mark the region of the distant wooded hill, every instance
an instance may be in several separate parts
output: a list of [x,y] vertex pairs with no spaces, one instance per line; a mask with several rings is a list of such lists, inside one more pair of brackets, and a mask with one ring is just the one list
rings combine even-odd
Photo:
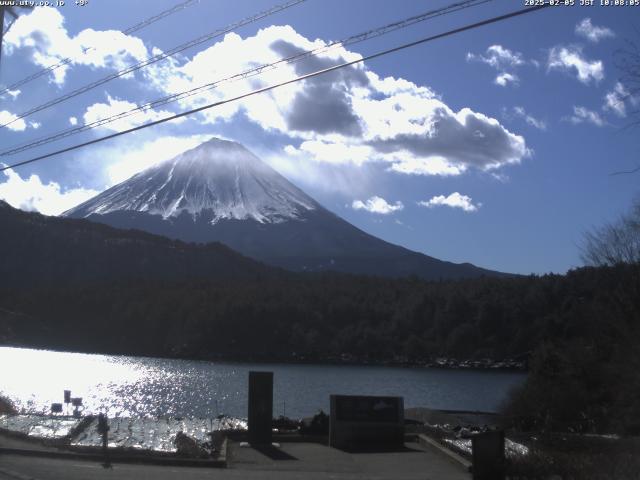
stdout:
[[139,279],[160,279],[175,280],[187,278],[250,278],[277,274],[278,270],[249,259],[218,243],[202,245],[189,244],[135,230],[122,230],[89,221],[44,216],[38,213],[21,211],[0,200],[0,287],[68,286],[112,280]]

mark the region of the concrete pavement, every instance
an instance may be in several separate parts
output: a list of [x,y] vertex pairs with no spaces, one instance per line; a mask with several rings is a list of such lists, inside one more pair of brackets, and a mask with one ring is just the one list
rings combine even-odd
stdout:
[[460,465],[456,464],[435,450],[415,443],[408,443],[405,450],[400,452],[368,453],[349,453],[312,443],[282,443],[281,448],[265,449],[260,451],[231,442],[229,450],[229,469],[220,469],[124,464],[116,464],[110,469],[103,468],[99,463],[79,460],[64,460],[33,457],[24,457],[8,454],[0,455],[0,480],[26,480],[133,479],[137,480],[168,479],[192,480],[217,478],[222,479],[307,479],[311,480],[322,479],[347,480],[365,479],[378,480],[386,479],[403,480],[469,480],[470,476]]

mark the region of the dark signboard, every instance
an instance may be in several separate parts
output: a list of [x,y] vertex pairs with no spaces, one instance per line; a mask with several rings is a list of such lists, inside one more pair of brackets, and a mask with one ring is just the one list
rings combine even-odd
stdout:
[[360,396],[336,396],[336,420],[341,421],[366,422],[392,422],[397,423],[399,419],[399,403],[403,400],[398,397],[382,397]]
[[404,445],[404,405],[402,397],[372,396],[331,395],[330,438],[330,443],[332,447],[350,450],[377,448],[385,448],[396,449]]

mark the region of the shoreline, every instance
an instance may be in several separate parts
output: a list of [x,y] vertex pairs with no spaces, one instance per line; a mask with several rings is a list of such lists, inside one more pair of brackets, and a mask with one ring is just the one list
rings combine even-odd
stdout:
[[528,370],[526,362],[509,359],[494,360],[490,359],[461,359],[445,357],[438,357],[432,360],[427,359],[412,361],[405,359],[361,359],[350,356],[344,357],[322,357],[312,358],[301,356],[258,356],[249,358],[245,357],[224,356],[193,357],[181,355],[163,356],[152,354],[129,353],[101,351],[86,351],[59,349],[54,348],[21,344],[1,343],[0,348],[10,348],[34,350],[62,353],[124,357],[145,358],[215,363],[268,364],[301,365],[318,365],[401,368],[473,371],[515,372],[526,374]]

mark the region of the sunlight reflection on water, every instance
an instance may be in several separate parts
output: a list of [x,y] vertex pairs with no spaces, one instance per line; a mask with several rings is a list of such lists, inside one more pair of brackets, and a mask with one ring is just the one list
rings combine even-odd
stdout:
[[237,417],[246,417],[248,370],[274,370],[274,415],[286,414],[293,417],[311,415],[321,408],[328,410],[329,393],[352,394],[400,395],[405,397],[405,407],[424,406],[434,408],[495,411],[510,388],[521,383],[525,377],[523,373],[476,371],[452,371],[432,369],[355,366],[221,363],[167,359],[73,353],[5,347],[0,347],[0,393],[12,399],[19,408],[29,413],[48,413],[52,402],[62,402],[63,389],[71,389],[73,397],[82,397],[86,413],[106,413],[111,417],[181,417],[212,418],[221,413]]

